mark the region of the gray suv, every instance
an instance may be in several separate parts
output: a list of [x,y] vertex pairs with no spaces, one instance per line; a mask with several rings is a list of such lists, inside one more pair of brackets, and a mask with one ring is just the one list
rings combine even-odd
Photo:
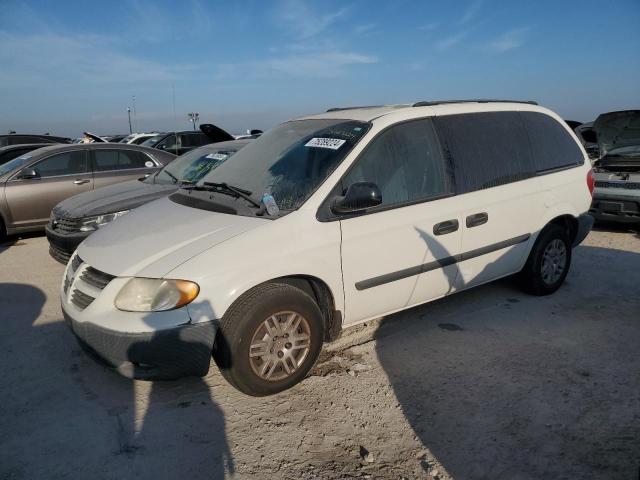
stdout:
[[52,208],[61,201],[71,196],[115,183],[147,176],[154,173],[175,158],[173,154],[145,147],[123,144],[96,143],[92,144],[65,144],[49,146],[35,150],[14,159],[0,166],[0,236],[24,232],[43,230],[48,221]]

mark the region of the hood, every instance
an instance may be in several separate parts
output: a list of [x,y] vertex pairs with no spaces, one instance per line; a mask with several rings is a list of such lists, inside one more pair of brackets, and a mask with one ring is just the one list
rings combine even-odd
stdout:
[[130,210],[167,195],[177,190],[177,185],[155,184],[146,183],[138,180],[133,180],[100,188],[73,196],[63,201],[54,207],[53,211],[56,216],[72,219]]
[[197,209],[176,204],[167,197],[143,206],[107,225],[90,236],[80,245],[78,252],[81,258],[96,269],[117,276],[137,276],[155,278],[161,278],[181,264],[203,252],[221,243],[247,231],[269,223],[271,220],[218,213]]
[[606,155],[611,149],[627,146],[640,145],[640,110],[630,110],[626,111],[612,112],[599,115],[593,125],[593,128],[596,133],[601,157]]
[[235,138],[230,134],[224,130],[212,124],[201,124],[200,129],[211,141],[211,143],[218,143],[218,142],[234,140]]

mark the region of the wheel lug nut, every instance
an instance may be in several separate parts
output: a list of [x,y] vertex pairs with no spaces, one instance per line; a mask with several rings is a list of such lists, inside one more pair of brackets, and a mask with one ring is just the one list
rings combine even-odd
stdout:
[[290,349],[292,345],[292,344],[288,342],[288,343],[285,344],[285,347],[288,349]]
[[285,355],[284,354],[282,351],[279,351],[277,355],[278,355],[279,358],[281,358]]
[[270,353],[273,353],[274,351],[272,347],[270,350]]
[[288,338],[289,336],[289,335],[287,332],[284,336],[284,338]]

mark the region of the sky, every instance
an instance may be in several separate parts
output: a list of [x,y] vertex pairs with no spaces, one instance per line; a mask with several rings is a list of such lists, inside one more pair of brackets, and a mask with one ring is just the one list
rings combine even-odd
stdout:
[[235,134],[250,128],[268,129],[285,120],[339,106],[404,103],[425,100],[472,98],[534,99],[568,119],[591,121],[601,112],[640,107],[640,0],[596,1],[509,1],[487,0],[434,1],[313,0],[235,1],[196,0],[30,1],[0,0],[0,132],[45,133],[76,137],[86,130],[101,134],[129,133],[127,108],[131,107],[134,131],[189,129],[188,112],[199,112],[201,122],[213,123]]

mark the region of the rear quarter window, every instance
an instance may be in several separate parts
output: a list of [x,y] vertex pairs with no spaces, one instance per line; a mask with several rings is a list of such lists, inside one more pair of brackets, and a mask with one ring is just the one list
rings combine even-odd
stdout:
[[535,112],[518,112],[525,127],[529,138],[536,171],[541,172],[573,166],[582,165],[584,161],[584,157],[577,143],[562,125],[554,119],[546,114]]

